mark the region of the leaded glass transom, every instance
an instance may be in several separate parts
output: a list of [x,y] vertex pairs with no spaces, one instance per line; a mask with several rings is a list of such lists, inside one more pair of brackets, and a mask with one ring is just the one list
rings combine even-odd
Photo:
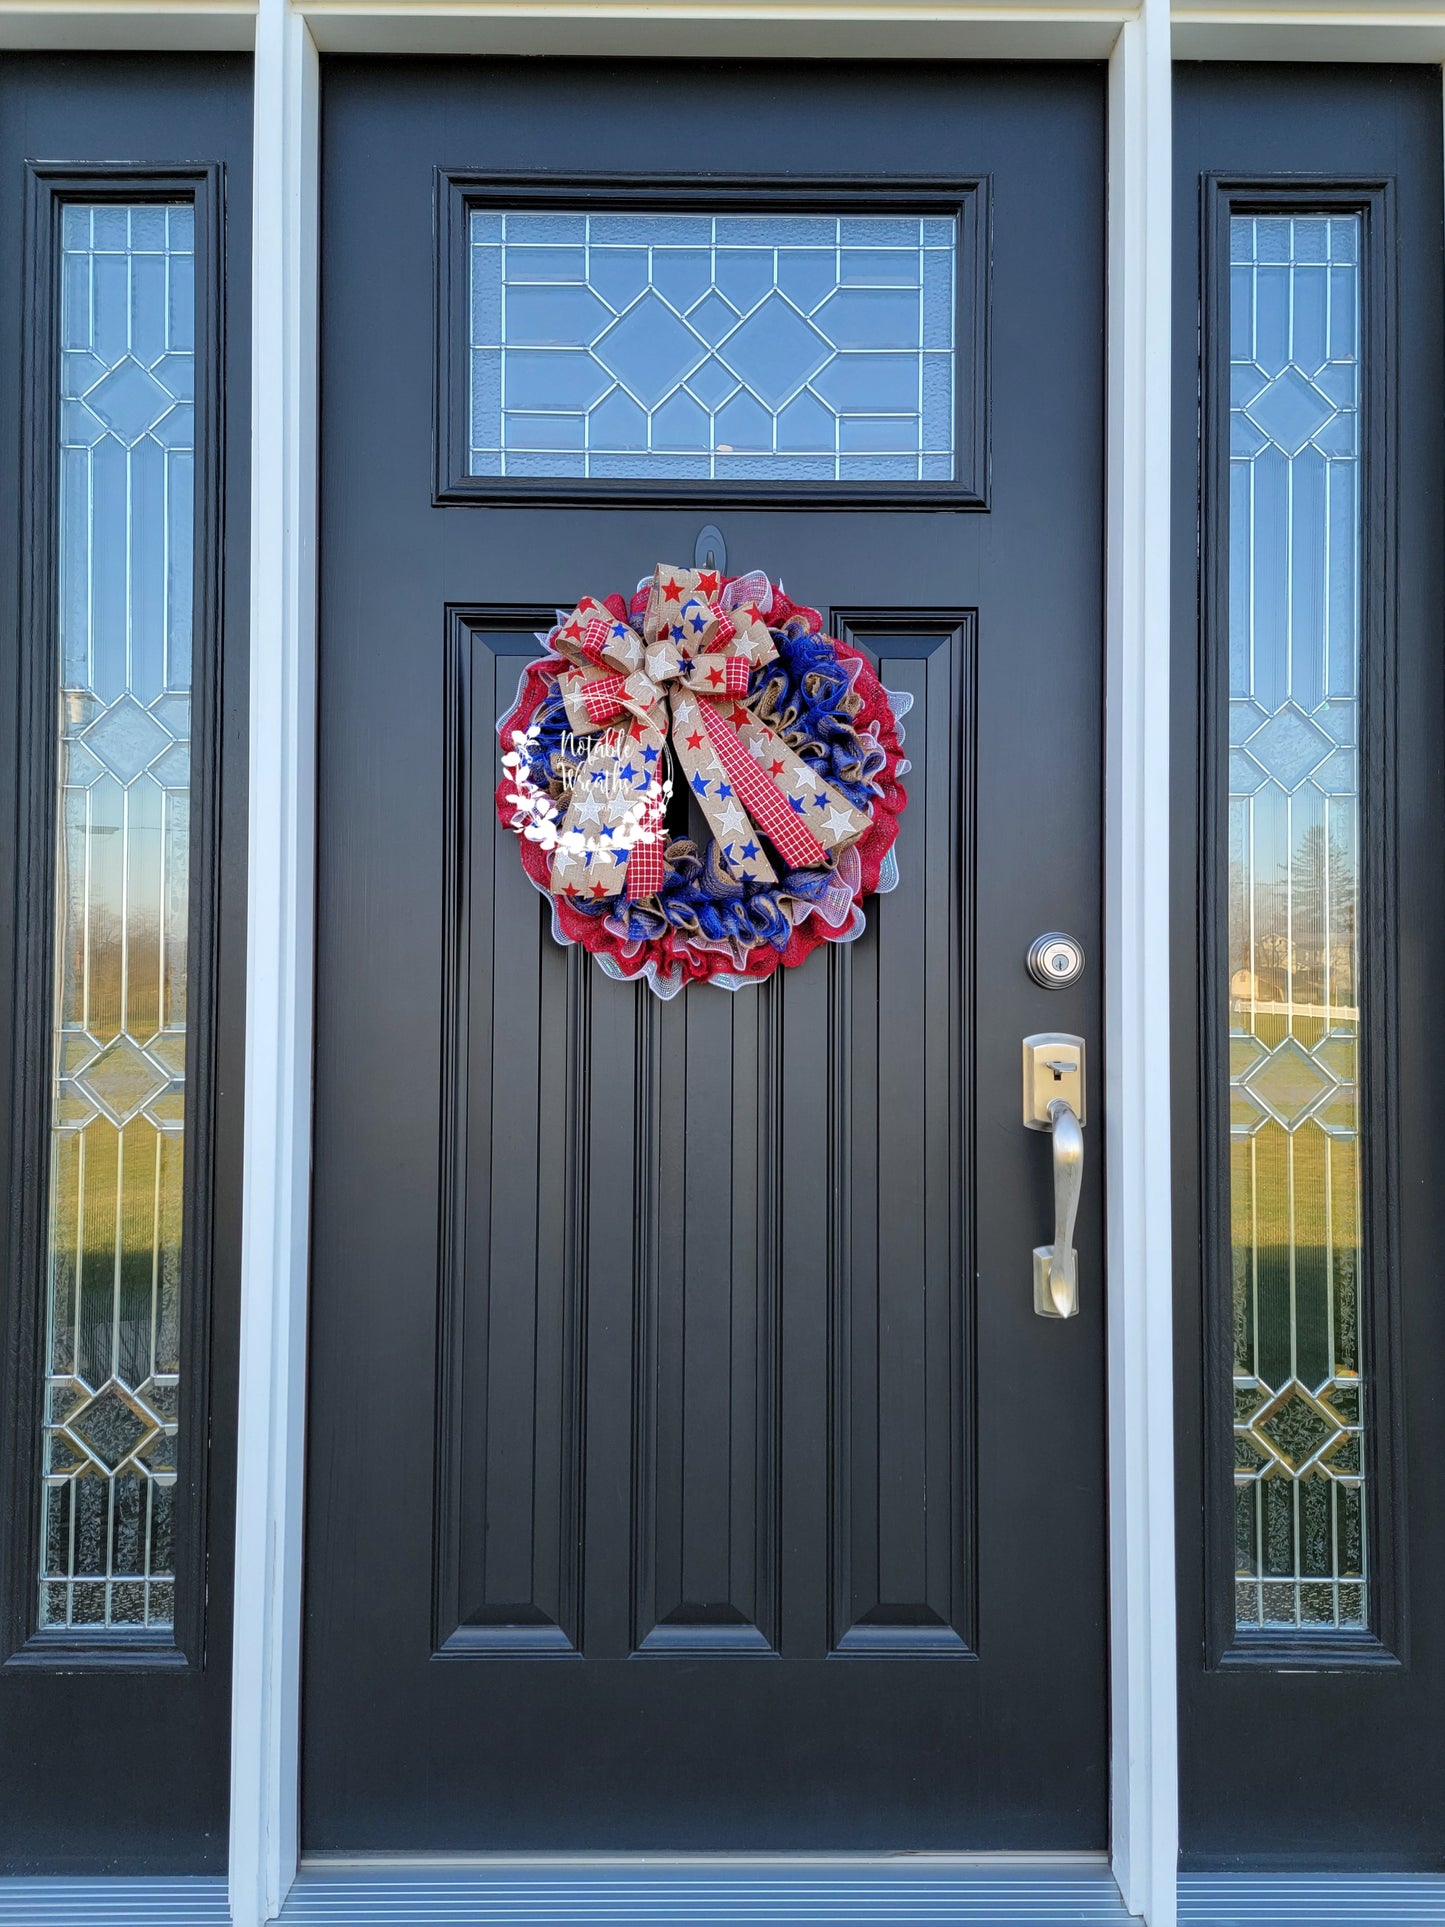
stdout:
[[955,220],[946,216],[527,212],[474,209],[470,216],[470,471],[474,476],[748,478],[795,480],[947,481],[954,477]]
[[40,1621],[42,1627],[166,1628],[173,1618],[173,1510],[180,1373],[180,1285],[187,978],[189,746],[194,540],[194,213],[190,205],[66,205],[62,215],[58,593],[60,682],[55,993]]
[[1358,705],[1360,638],[1360,216],[1243,215],[1231,219],[1230,675],[1228,906],[1237,1625],[1246,1629],[1361,1628],[1367,1623],[1363,1342],[1360,1290],[1359,952],[1358,947]]

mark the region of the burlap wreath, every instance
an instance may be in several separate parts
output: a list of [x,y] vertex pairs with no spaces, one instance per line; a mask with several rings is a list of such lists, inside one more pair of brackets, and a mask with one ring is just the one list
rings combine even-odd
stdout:
[[[901,719],[911,699],[884,689],[865,656],[824,633],[818,611],[795,604],[761,573],[736,578],[660,566],[632,597],[586,598],[539,639],[545,654],[525,670],[516,703],[497,725],[504,767],[496,804],[501,821],[519,834],[524,869],[551,901],[557,941],[583,944],[617,978],[643,977],[664,998],[696,979],[734,989],[800,963],[822,942],[849,942],[864,929],[863,900],[898,881],[892,847],[905,801]],[[681,823],[683,787],[702,834]]]

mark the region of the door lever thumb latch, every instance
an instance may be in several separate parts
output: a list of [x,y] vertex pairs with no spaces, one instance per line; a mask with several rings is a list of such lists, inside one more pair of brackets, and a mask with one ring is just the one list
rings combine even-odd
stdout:
[[1077,1254],[1072,1244],[1082,1179],[1085,1112],[1085,1046],[1082,1037],[1060,1033],[1039,1033],[1023,1039],[1023,1122],[1028,1128],[1051,1135],[1054,1206],[1054,1243],[1033,1249],[1034,1309],[1039,1316],[1068,1319],[1079,1312]]

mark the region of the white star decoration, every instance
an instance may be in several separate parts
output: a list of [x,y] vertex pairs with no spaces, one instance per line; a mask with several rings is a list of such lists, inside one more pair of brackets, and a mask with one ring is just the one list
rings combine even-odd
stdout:
[[719,814],[718,824],[724,835],[743,831],[747,826],[748,819],[743,811],[734,802],[729,801],[725,809]]
[[851,816],[835,808],[829,811],[825,821],[829,832],[841,837],[852,833],[855,826]]

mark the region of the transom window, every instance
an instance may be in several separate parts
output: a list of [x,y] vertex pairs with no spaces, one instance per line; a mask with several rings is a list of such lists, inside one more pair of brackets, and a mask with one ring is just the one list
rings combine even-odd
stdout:
[[948,214],[866,214],[517,211],[473,207],[469,215],[469,473],[477,477],[770,479],[780,481],[950,482],[956,475],[955,388],[957,220]]

